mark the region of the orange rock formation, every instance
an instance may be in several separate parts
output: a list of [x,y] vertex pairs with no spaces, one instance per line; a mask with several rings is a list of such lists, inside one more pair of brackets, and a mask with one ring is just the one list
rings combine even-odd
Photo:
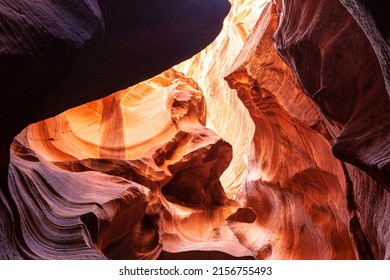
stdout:
[[[52,29],[48,38],[63,38],[72,47],[68,59],[74,59],[60,74],[68,78],[60,84],[57,77],[46,85],[36,85],[37,96],[31,95],[21,102],[21,109],[26,108],[26,116],[4,111],[10,121],[1,129],[2,185],[7,174],[6,186],[0,186],[0,248],[4,248],[1,258],[29,258],[30,259],[390,259],[390,235],[388,230],[390,205],[388,163],[390,158],[388,128],[390,122],[388,92],[388,60],[386,60],[386,18],[370,5],[366,10],[357,1],[251,1],[231,0],[231,10],[218,37],[200,53],[152,78],[148,78],[189,56],[212,42],[226,13],[226,1],[171,1],[166,6],[152,5],[152,0],[132,6],[131,1],[94,5],[88,0],[80,11],[92,17],[90,23],[81,22],[76,12],[71,23],[79,27],[80,36],[68,33],[69,29]],[[23,75],[51,64],[49,52],[58,42],[47,39],[48,45],[35,42],[38,35],[35,29],[22,31],[25,44],[19,47],[12,35],[0,40],[8,47],[0,49],[2,53],[34,54],[29,62],[1,56],[11,67],[8,78],[15,76],[15,65],[34,65],[26,69],[22,76],[21,89],[10,84],[4,84],[4,94],[19,92],[32,82],[23,79]],[[129,48],[128,38],[135,34],[141,44]],[[75,69],[84,74],[76,78],[68,75]],[[18,24],[18,18],[12,14],[6,16]],[[30,14],[31,26],[34,25],[36,13]],[[18,103],[19,98],[9,99],[12,106]],[[27,4],[22,0],[16,2],[22,8]],[[7,143],[13,138],[9,156]],[[54,7],[50,12],[55,14],[61,7]],[[145,20],[141,13],[147,13],[151,17]],[[13,28],[18,31],[21,27],[14,23]],[[32,109],[29,103],[40,105]],[[117,91],[102,99],[95,99]],[[75,105],[83,105],[61,112]],[[9,22],[2,17],[0,23]],[[126,86],[145,80],[128,88]]]

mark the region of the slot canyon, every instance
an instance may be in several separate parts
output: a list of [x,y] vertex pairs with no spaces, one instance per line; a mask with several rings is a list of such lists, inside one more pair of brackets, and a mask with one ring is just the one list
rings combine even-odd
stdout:
[[0,259],[212,259],[303,260],[390,259],[390,2],[383,0],[229,0],[1,0],[0,5],[0,185]]

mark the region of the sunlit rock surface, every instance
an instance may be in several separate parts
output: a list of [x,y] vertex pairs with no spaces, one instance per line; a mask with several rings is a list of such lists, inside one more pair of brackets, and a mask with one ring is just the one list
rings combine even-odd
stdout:
[[[69,8],[69,15],[55,17],[65,6],[47,1],[45,8],[38,11],[25,1],[2,2],[0,24],[20,35],[23,44],[5,33],[1,59],[10,64],[9,71],[0,70],[11,82],[2,84],[3,118],[8,120],[2,128],[2,176],[8,176],[8,188],[2,186],[0,194],[0,253],[0,258],[65,259],[390,259],[388,151],[389,102],[386,90],[386,13],[362,1],[231,1],[232,6],[221,33],[211,45],[190,59],[150,79],[145,80],[202,49],[216,36],[229,7],[225,1],[140,1],[136,3],[124,1],[75,2],[75,10]],[[30,15],[21,23],[19,14],[27,7]],[[19,76],[14,75],[25,63],[26,56],[30,63]],[[35,28],[37,23],[53,27],[49,30]],[[60,53],[63,63],[54,65],[54,60]],[[18,103],[19,113],[11,109]],[[9,157],[8,145],[13,138]],[[80,105],[57,115],[66,109]]]
[[[100,100],[92,102],[70,110],[53,118],[31,125],[15,138],[9,173],[10,183],[19,186],[10,193],[15,200],[30,200],[31,189],[35,189],[36,199],[18,210],[22,225],[31,230],[23,231],[17,239],[25,254],[33,258],[93,258],[97,257],[149,259],[158,258],[199,258],[206,251],[225,258],[253,258],[252,252],[240,244],[237,238],[226,225],[225,218],[235,211],[239,204],[227,198],[219,178],[231,161],[232,147],[204,125],[206,121],[206,105],[202,92],[196,83],[172,69],[152,79]],[[36,223],[45,219],[54,229]],[[63,236],[59,241],[55,236],[56,228]],[[63,249],[45,252],[44,247]],[[77,249],[72,242],[62,241],[69,238],[79,245]],[[41,237],[37,246],[31,241]],[[108,131],[116,130],[114,138]],[[64,242],[63,248],[56,242]],[[66,184],[71,184],[72,188],[66,188]],[[35,216],[29,217],[31,211]]]
[[273,46],[272,37],[277,28],[279,15],[274,5],[268,5],[255,27],[249,39],[232,67],[233,71],[226,79],[231,87],[236,89],[239,96],[248,110],[255,124],[255,132],[249,157],[248,176],[237,196],[239,202],[255,210],[257,217],[254,225],[248,226],[234,223],[230,225],[245,245],[251,248],[259,259],[269,258],[282,259],[345,259],[354,258],[354,253],[348,232],[347,208],[345,199],[344,178],[340,163],[332,156],[330,142],[315,129],[325,130],[319,115],[311,100],[306,97],[298,85],[292,73],[279,56]]
[[230,195],[234,195],[242,182],[246,176],[247,162],[247,156],[250,148],[252,136],[254,132],[254,124],[246,109],[238,98],[234,90],[230,89],[227,83],[223,81],[223,77],[229,74],[229,69],[242,48],[260,15],[266,1],[242,0],[234,0],[230,11],[224,22],[224,27],[220,34],[213,43],[204,50],[192,58],[176,66],[175,69],[194,79],[200,86],[203,89],[207,104],[207,126],[215,131],[219,135],[233,146],[233,156],[232,163],[222,176],[221,180],[226,190]]

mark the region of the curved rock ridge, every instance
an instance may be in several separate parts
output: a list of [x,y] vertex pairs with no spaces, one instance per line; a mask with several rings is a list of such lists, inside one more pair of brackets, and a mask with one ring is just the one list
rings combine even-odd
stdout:
[[[100,100],[91,102],[30,126],[17,136],[14,142],[9,173],[10,184],[17,187],[9,190],[16,207],[12,212],[15,224],[23,229],[16,239],[19,250],[25,258],[63,259],[82,258],[146,259],[185,257],[198,258],[210,252],[209,258],[253,258],[252,252],[240,244],[236,237],[227,225],[225,219],[237,210],[239,204],[227,198],[219,178],[231,161],[232,153],[231,146],[204,125],[206,121],[206,107],[202,92],[195,82],[172,69],[154,78]],[[115,131],[116,138],[106,131]],[[46,221],[47,227],[38,221]]]
[[[351,231],[360,241],[365,236],[368,247],[360,248],[362,258],[374,257],[378,259],[389,258],[390,231],[383,225],[388,224],[390,179],[389,175],[390,143],[390,103],[385,85],[387,75],[383,76],[386,60],[382,58],[378,48],[378,40],[384,41],[385,28],[378,22],[377,28],[384,34],[372,33],[373,22],[368,10],[362,6],[364,1],[341,1],[348,4],[349,9],[359,22],[360,26],[339,1],[283,1],[284,8],[275,37],[277,50],[293,71],[305,93],[313,99],[328,120],[327,126],[334,139],[333,152],[336,157],[355,166],[346,165],[345,171],[350,178],[348,194],[349,206],[352,214]],[[359,171],[356,167],[368,173],[374,180],[370,179],[367,175]],[[358,220],[361,225],[352,222]],[[379,9],[369,5],[374,10]],[[362,231],[358,234],[360,225]],[[385,19],[378,13],[379,18]]]
[[299,87],[292,72],[280,58],[273,45],[273,37],[278,25],[279,14],[274,3],[268,3],[242,51],[232,67],[233,72],[226,77],[230,87],[234,88],[254,121],[255,128],[248,168],[249,172],[246,181],[237,195],[237,199],[243,206],[253,208],[257,217],[254,224],[244,225],[233,222],[229,224],[242,243],[253,251],[258,259],[355,259],[355,253],[348,233],[347,206],[344,196],[345,181],[341,165],[332,155],[329,140],[318,132],[326,129],[316,108]]
[[13,147],[15,154],[12,158],[9,169],[9,181],[13,187],[9,191],[17,207],[12,212],[16,235],[15,239],[21,254],[24,258],[41,259],[102,259],[106,257],[93,247],[97,246],[103,252],[118,240],[129,238],[134,226],[142,220],[147,204],[149,190],[144,186],[116,177],[110,176],[97,172],[86,172],[74,174],[60,169],[36,155],[33,151],[22,145],[15,140]]

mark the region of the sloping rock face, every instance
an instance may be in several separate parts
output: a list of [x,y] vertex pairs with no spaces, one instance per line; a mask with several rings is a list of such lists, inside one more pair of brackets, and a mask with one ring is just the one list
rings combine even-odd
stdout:
[[[345,167],[346,175],[349,179],[349,206],[355,218],[351,219],[351,230],[355,237],[361,240],[363,235],[356,232],[357,221],[360,221],[363,232],[369,244],[369,249],[360,248],[362,257],[389,258],[389,232],[388,228],[389,218],[389,153],[390,103],[386,88],[388,67],[386,58],[381,56],[386,45],[385,40],[386,28],[383,24],[385,20],[381,13],[376,13],[380,7],[364,6],[362,1],[344,1],[357,19],[358,24],[339,1],[283,1],[285,11],[281,17],[278,31],[275,35],[277,49],[294,73],[303,89],[318,105],[327,120],[327,126],[334,139],[333,152],[338,158],[348,163]],[[375,18],[378,22],[377,27],[381,34],[377,32],[368,35],[373,28]],[[367,172],[368,176],[360,170]]]

